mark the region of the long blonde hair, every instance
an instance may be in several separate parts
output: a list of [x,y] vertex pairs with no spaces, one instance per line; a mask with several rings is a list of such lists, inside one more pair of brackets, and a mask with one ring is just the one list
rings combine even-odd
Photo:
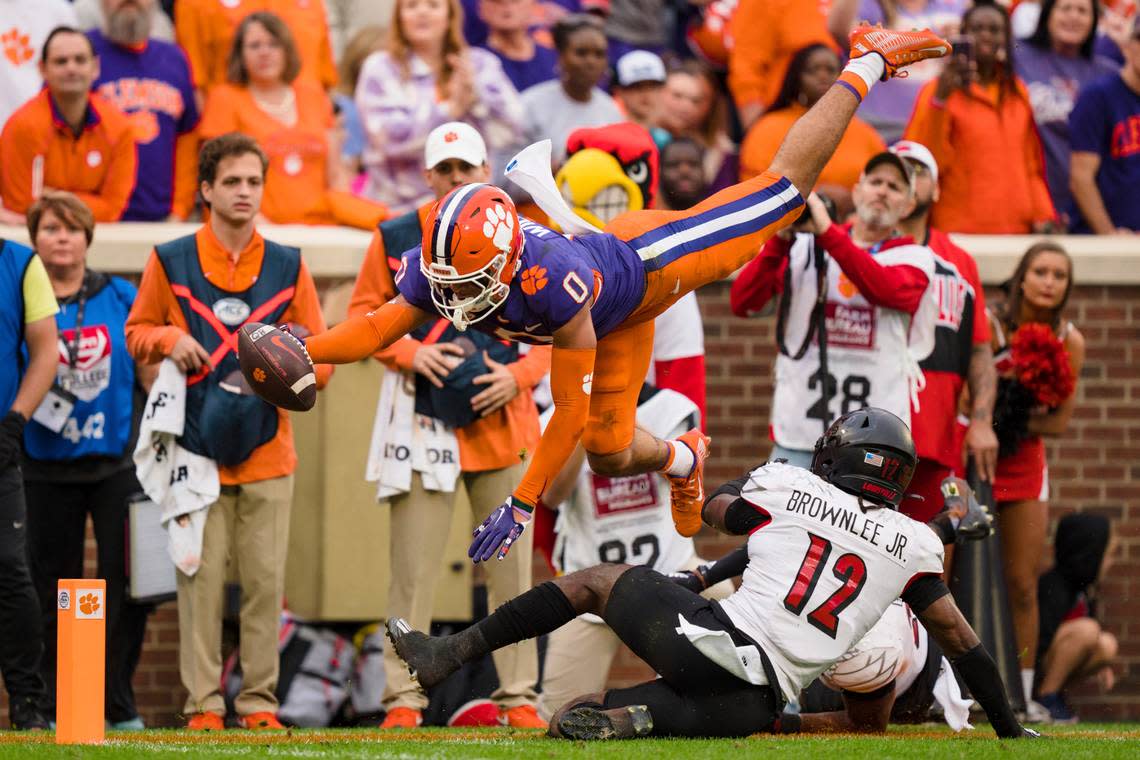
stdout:
[[[448,26],[444,37],[440,71],[436,87],[442,91],[447,85],[453,72],[447,59],[451,55],[461,53],[469,48],[463,35],[464,15],[460,0],[447,0],[448,8]],[[398,64],[403,78],[407,79],[410,73],[409,66],[412,50],[400,23],[400,9],[405,0],[397,0],[393,6],[393,13],[385,49]]]

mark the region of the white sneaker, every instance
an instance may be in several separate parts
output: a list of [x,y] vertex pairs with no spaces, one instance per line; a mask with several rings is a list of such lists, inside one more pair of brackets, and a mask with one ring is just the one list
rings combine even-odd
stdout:
[[1035,700],[1029,699],[1026,703],[1025,717],[1023,722],[1033,724],[1047,724],[1052,722],[1052,718],[1049,710]]

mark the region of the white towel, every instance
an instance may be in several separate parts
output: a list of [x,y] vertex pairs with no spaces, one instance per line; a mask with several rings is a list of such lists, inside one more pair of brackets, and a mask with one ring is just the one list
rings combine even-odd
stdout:
[[531,195],[537,206],[567,234],[580,235],[599,233],[603,231],[576,215],[566,202],[558,190],[551,172],[551,140],[547,139],[532,144],[522,150],[508,162],[505,172],[505,176]]
[[133,454],[137,477],[145,493],[162,511],[160,520],[166,527],[170,540],[168,550],[175,565],[186,575],[194,576],[200,564],[202,540],[207,510],[219,497],[220,487],[216,462],[188,451],[178,444],[177,439],[183,433],[185,420],[186,384],[185,374],[168,358],[160,365],[159,374],[149,394],[141,423],[138,441]]
[[966,729],[973,730],[973,726],[969,722],[969,709],[971,705],[971,701],[963,697],[956,679],[951,669],[950,663],[943,656],[940,672],[933,689],[933,695],[943,710],[946,722],[956,732]]
[[377,501],[410,491],[412,471],[420,472],[425,489],[453,493],[459,475],[458,442],[453,432],[437,420],[415,413],[414,377],[397,371],[384,370],[366,467],[366,482],[377,482]]

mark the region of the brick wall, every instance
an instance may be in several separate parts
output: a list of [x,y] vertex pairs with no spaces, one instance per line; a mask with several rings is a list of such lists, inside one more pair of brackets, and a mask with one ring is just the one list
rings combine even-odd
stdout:
[[[1078,392],[1080,402],[1067,434],[1048,446],[1054,498],[1050,508],[1053,520],[1074,509],[1098,510],[1112,518],[1123,544],[1117,566],[1101,587],[1103,621],[1122,643],[1116,691],[1104,696],[1093,687],[1080,690],[1075,703],[1084,718],[1140,720],[1140,609],[1129,606],[1134,593],[1140,593],[1140,506],[1129,503],[1140,496],[1140,453],[1140,287],[1089,286],[1075,289],[1068,313],[1087,338],[1087,358]],[[710,483],[734,477],[763,460],[768,451],[767,420],[772,392],[773,337],[774,319],[740,320],[730,315],[727,283],[720,283],[701,290],[700,299],[705,322],[708,363],[709,431],[715,441],[709,468]],[[178,682],[177,659],[178,634],[174,604],[166,604],[152,616],[141,663],[135,681],[140,708],[149,726],[177,725],[184,695]],[[649,677],[648,669],[628,651],[622,650],[611,672],[612,685],[626,685]],[[715,558],[736,545],[706,532],[697,537],[700,555]],[[537,581],[547,574],[536,561]],[[1042,561],[1048,564],[1052,551],[1047,551]],[[0,700],[0,710],[6,718],[6,705]]]

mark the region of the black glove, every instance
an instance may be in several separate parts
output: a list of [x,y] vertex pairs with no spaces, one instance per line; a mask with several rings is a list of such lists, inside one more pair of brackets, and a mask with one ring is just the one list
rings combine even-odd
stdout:
[[708,568],[708,565],[701,565],[694,570],[679,571],[667,574],[667,578],[674,583],[683,587],[697,594],[701,593],[707,588],[707,584],[705,574]]
[[21,413],[11,410],[0,422],[0,472],[16,464],[20,461],[23,449],[23,431],[27,421]]

